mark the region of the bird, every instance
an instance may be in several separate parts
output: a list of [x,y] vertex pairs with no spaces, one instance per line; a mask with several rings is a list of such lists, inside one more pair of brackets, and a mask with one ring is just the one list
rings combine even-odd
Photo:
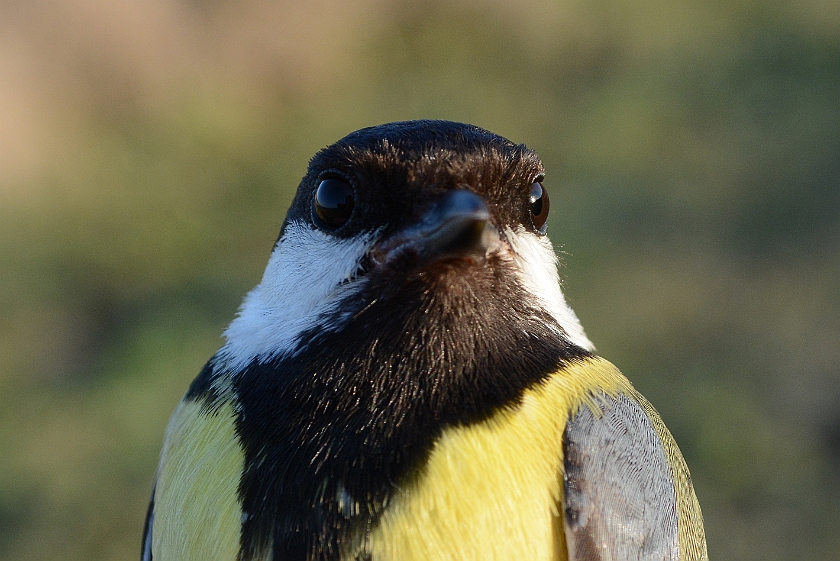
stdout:
[[686,463],[656,410],[615,366],[599,356],[562,292],[557,256],[546,234],[550,206],[544,165],[535,151],[477,126],[441,120],[415,120],[358,129],[314,155],[291,203],[260,283],[246,295],[219,348],[190,385],[166,429],[142,541],[142,561],[358,561],[512,560],[599,561],[708,559],[702,516]]

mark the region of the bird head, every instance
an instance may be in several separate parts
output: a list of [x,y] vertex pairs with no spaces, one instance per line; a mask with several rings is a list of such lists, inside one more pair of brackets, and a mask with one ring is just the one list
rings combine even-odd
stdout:
[[514,326],[524,315],[544,326],[545,331],[587,351],[593,348],[574,313],[566,303],[559,282],[556,256],[546,233],[549,205],[543,165],[534,151],[475,126],[443,121],[408,121],[357,130],[314,155],[286,217],[261,283],[247,296],[237,317],[225,332],[227,342],[218,355],[234,369],[253,361],[294,355],[324,335],[349,330],[364,331],[378,324],[380,333],[404,334],[419,345],[446,340],[448,334],[461,339],[457,344],[469,346],[468,337],[483,337],[489,322],[506,322]]

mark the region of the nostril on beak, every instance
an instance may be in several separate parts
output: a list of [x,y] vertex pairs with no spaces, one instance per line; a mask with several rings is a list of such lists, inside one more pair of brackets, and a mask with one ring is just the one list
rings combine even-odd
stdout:
[[422,242],[421,255],[426,258],[432,258],[462,255],[483,255],[487,250],[484,233],[489,224],[490,212],[483,198],[470,191],[461,189],[449,192],[428,211],[421,223],[421,230],[425,231]]
[[490,222],[490,214],[487,204],[481,196],[464,189],[449,191],[429,209],[414,226],[410,226],[377,246],[371,253],[371,259],[379,264],[389,262],[397,255],[411,254],[416,255],[420,262],[428,262],[447,257],[483,257],[498,235]]

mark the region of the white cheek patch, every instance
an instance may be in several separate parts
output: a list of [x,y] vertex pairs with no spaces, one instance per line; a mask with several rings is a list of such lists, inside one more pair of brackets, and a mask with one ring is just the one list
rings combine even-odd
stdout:
[[513,251],[513,257],[518,266],[520,281],[529,292],[541,302],[543,308],[553,316],[564,330],[568,338],[575,344],[587,350],[594,351],[594,345],[587,337],[577,316],[567,303],[560,287],[560,281],[558,273],[558,260],[551,243],[546,236],[537,236],[521,228],[516,230],[507,229],[505,233]]
[[[246,296],[237,316],[223,334],[227,341],[218,353],[219,361],[235,371],[242,368],[255,358],[264,359],[291,354],[297,349],[299,337],[305,332],[317,326],[326,329],[337,328],[352,312],[338,313],[338,306],[344,299],[361,288],[365,278],[353,279],[359,271],[361,261],[376,233],[345,239],[332,237],[303,223],[296,222],[288,224],[282,238],[274,248],[261,282]],[[323,317],[332,317],[328,324],[323,324]]]

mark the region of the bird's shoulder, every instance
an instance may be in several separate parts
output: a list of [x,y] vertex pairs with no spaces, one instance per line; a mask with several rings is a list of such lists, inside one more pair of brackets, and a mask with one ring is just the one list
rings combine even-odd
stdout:
[[700,510],[685,461],[671,434],[655,409],[613,366],[602,362],[596,370],[606,368],[614,372],[607,377],[618,381],[614,391],[598,382],[604,373],[592,370],[592,364],[586,365],[578,375],[596,390],[568,418],[563,434],[563,510],[565,535],[570,560],[635,559],[697,560],[708,559]]
[[[238,494],[238,484],[244,465],[244,453],[235,429],[235,400],[230,391],[218,384],[208,385],[201,393],[192,393],[196,388],[195,383],[171,417],[164,441],[152,502],[148,513],[144,553],[150,559],[171,559],[190,560],[211,559],[236,559],[239,548],[239,530],[242,515]],[[206,379],[203,372],[196,381]]]

